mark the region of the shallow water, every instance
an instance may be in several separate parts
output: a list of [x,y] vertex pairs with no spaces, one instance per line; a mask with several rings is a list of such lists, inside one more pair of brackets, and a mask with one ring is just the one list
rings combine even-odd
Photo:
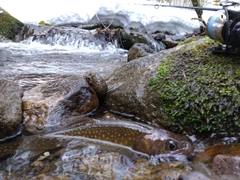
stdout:
[[24,87],[24,89],[29,89],[43,82],[49,81],[55,78],[60,75],[75,74],[82,75],[88,71],[96,72],[103,76],[104,76],[110,73],[116,68],[123,64],[127,61],[127,52],[123,50],[119,49],[115,49],[103,51],[88,49],[86,48],[76,49],[69,47],[57,46],[53,46],[36,43],[27,44],[21,43],[0,43],[0,76],[18,81],[20,85]]

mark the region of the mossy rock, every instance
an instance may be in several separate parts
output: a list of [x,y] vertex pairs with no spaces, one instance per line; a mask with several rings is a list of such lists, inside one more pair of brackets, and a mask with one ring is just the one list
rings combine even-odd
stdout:
[[13,17],[8,13],[2,9],[0,7],[0,11],[4,11],[1,13],[0,14],[0,35],[1,35],[9,39],[13,40],[15,39],[15,35],[21,30],[24,24],[15,18]]
[[212,54],[211,48],[217,44],[208,38],[204,38],[204,39],[184,45],[185,47],[170,54],[166,59],[162,60],[162,63],[157,72],[157,77],[150,80],[150,84],[153,90],[158,90],[160,94],[160,100],[164,110],[168,117],[168,120],[171,125],[172,129],[176,131],[190,129],[194,132],[232,132],[239,131],[240,123],[240,56],[236,55]]
[[179,42],[177,46],[179,46],[187,44],[191,42],[197,41],[198,40],[202,38],[201,36],[197,36],[188,38],[187,39],[180,42]]
[[41,21],[40,20],[39,25],[49,26],[53,26],[51,24],[44,22],[46,21]]

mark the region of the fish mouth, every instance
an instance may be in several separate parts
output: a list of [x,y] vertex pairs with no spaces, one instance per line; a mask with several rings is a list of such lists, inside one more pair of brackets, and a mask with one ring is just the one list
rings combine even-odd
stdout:
[[183,148],[182,154],[186,155],[187,156],[190,154],[192,154],[194,150],[194,145],[193,147],[192,143],[188,142],[182,142]]

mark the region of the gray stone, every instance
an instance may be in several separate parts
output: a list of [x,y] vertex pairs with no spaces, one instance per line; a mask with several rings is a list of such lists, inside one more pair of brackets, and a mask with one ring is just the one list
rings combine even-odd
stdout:
[[88,83],[93,89],[96,93],[99,99],[102,100],[103,100],[107,92],[108,88],[108,87],[104,79],[97,73],[91,72],[87,72],[84,76]]
[[219,174],[237,175],[239,176],[240,174],[240,156],[236,156],[222,155],[217,155],[213,160],[213,162],[212,169],[214,173]]
[[0,138],[5,138],[5,137],[14,135],[17,131],[22,121],[22,101],[23,91],[21,87],[15,82],[4,79],[0,79]]
[[71,123],[71,117],[84,115],[93,111],[97,108],[99,104],[96,92],[92,89],[84,78],[80,76],[71,75],[69,76],[63,76],[55,80],[44,83],[28,91],[24,92],[23,103],[23,110],[24,124],[27,130],[33,133],[38,133],[43,131],[48,127],[60,125],[66,125]]
[[186,174],[184,174],[180,175],[179,180],[210,180],[210,178],[209,178],[203,174],[199,172],[194,171]]
[[120,68],[116,70],[106,78],[106,83],[107,81],[109,91],[107,92],[106,99],[106,104],[109,109],[122,113],[133,115],[138,118],[152,122],[154,124],[162,125],[163,126],[167,126],[168,124],[166,121],[166,116],[161,107],[159,99],[159,95],[157,91],[152,91],[148,84],[150,78],[156,76],[156,72],[159,67],[161,63],[161,59],[167,56],[173,49],[169,49],[164,51],[131,61]]
[[149,45],[142,43],[136,43],[129,49],[128,54],[128,61],[129,61],[142,57],[146,56],[150,54],[154,53],[154,49],[152,49]]
[[120,41],[119,43],[123,46],[121,47],[128,50],[136,43],[142,43],[147,44],[150,48],[154,50],[154,52],[157,52],[163,49],[163,47],[158,43],[157,43],[151,35],[145,33],[141,33],[134,30],[125,29],[120,32]]

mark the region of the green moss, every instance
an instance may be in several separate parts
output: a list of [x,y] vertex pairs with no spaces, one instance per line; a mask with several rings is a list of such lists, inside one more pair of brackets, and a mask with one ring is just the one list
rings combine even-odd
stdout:
[[9,39],[14,39],[16,34],[22,29],[23,23],[20,22],[20,21],[13,17],[5,11],[0,15],[0,34]]
[[192,45],[182,49],[178,52],[174,52],[166,59],[162,61],[162,64],[159,68],[156,78],[150,80],[150,84],[154,90],[160,90],[160,100],[166,113],[168,116],[168,120],[174,130],[184,129],[186,127],[191,127],[193,131],[199,132],[203,132],[207,131],[214,132],[234,131],[240,127],[240,57],[235,55],[215,55],[211,53],[211,47],[216,43],[206,37],[205,42],[201,44],[193,43]]
[[179,42],[177,46],[179,46],[184,45],[189,43],[200,39],[202,37],[197,36],[195,37],[191,37],[186,39],[186,40]]
[[39,25],[52,26],[52,25],[43,21],[41,21],[40,20]]

